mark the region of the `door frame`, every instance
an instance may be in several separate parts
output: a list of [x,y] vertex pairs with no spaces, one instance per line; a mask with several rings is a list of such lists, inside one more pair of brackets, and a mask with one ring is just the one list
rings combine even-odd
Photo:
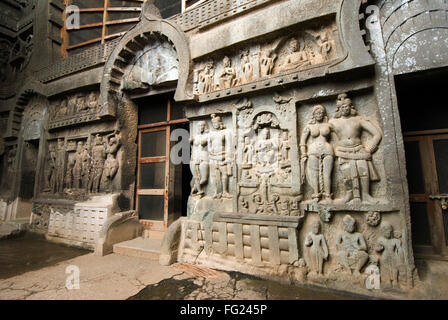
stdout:
[[415,251],[415,255],[419,257],[442,260],[448,260],[448,247],[446,238],[448,237],[444,228],[443,214],[448,214],[447,210],[442,210],[440,200],[429,199],[431,195],[440,195],[437,167],[434,149],[434,141],[439,140],[448,140],[448,129],[419,131],[403,133],[404,142],[419,142],[420,160],[424,182],[425,194],[413,194],[409,193],[409,202],[420,203],[427,203],[427,212],[430,231],[431,246],[418,245],[414,244]]
[[[169,206],[170,169],[171,126],[173,125],[190,122],[187,118],[176,119],[172,120],[172,98],[167,98],[167,112],[166,121],[140,125],[137,126],[138,133],[137,164],[137,171],[135,195],[135,209],[138,216],[139,200],[139,195],[164,195],[164,217],[163,221],[149,220],[139,218],[140,223],[151,230],[158,231],[164,231],[168,228],[169,216]],[[165,162],[165,174],[164,189],[140,189],[140,168],[142,163],[149,163],[153,162]],[[143,133],[154,132],[158,132],[161,131],[166,131],[165,144],[165,155],[161,156],[142,158],[141,155],[141,136]]]

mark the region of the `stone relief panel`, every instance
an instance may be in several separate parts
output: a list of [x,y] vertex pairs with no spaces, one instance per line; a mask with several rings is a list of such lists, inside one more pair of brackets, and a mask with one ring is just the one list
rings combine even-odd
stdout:
[[175,81],[179,78],[179,63],[174,46],[166,39],[159,37],[153,36],[152,43],[136,53],[135,58],[129,63],[121,84],[121,89],[125,91],[132,92],[138,90],[148,90],[150,87],[157,86]]
[[[278,94],[268,94],[226,102],[216,101],[186,114],[194,114],[191,120],[192,170],[194,176],[187,223],[184,230],[181,260],[215,266],[227,265],[240,270],[264,274],[286,276],[296,280],[347,290],[359,291],[373,289],[365,284],[376,274],[380,289],[392,287],[402,291],[413,287],[414,271],[410,263],[408,234],[400,210],[394,208],[387,193],[382,141],[383,135],[377,112],[377,104],[368,93],[321,90],[310,99],[300,100],[301,92],[292,89]],[[231,164],[227,170],[220,166],[221,182],[216,186],[211,158],[217,154],[222,155],[216,160]],[[233,172],[228,176],[230,197],[226,198],[222,184],[225,180],[223,173]],[[226,80],[233,79],[233,64],[227,62]],[[219,76],[224,74],[210,72],[214,64],[210,63],[206,74]],[[225,151],[229,135],[233,144],[230,152]],[[223,201],[232,201],[232,206],[222,205]],[[223,190],[219,197],[214,197],[216,190]],[[248,66],[248,79],[252,70]],[[207,198],[207,203],[197,204]]]
[[121,132],[116,128],[113,132],[104,132],[93,134],[89,134],[82,136],[69,134],[68,137],[49,140],[47,158],[45,162],[43,189],[43,194],[52,197],[80,200],[91,194],[114,191],[114,180],[120,168],[119,153],[121,145]]
[[238,129],[237,161],[238,167],[238,211],[244,213],[287,216],[300,214],[299,209],[300,195],[297,189],[298,184],[294,183],[293,177],[299,175],[299,168],[298,163],[292,154],[297,152],[296,118],[294,106],[288,103],[288,99],[282,100],[277,97],[277,105],[274,100],[271,106],[260,106],[254,107],[251,102],[246,100],[235,106],[238,111],[236,113]]
[[50,102],[50,116],[48,129],[54,129],[79,124],[94,121],[99,119],[98,112],[98,102],[99,92],[91,92],[89,93],[78,93],[55,99]]
[[[307,114],[300,110],[304,117],[310,119],[304,126],[300,135],[300,148],[301,182],[306,194],[305,203],[316,202],[325,206],[334,206],[339,207],[382,204],[386,201],[384,197],[379,199],[371,195],[372,185],[381,181],[381,177],[376,166],[373,161],[381,142],[383,134],[378,122],[370,117],[364,116],[358,109],[353,101],[346,93],[338,94],[337,101],[326,105],[316,104],[309,108]],[[327,109],[332,108],[332,115]],[[379,159],[383,155],[378,155]]]
[[234,138],[232,121],[232,117],[228,114],[214,114],[192,122],[191,129],[192,134],[190,139],[191,149],[191,153],[190,168],[193,176],[191,184],[191,192],[190,203],[194,203],[197,206],[220,206],[224,212],[232,212],[232,200],[234,197],[234,190],[233,186],[234,176]]
[[13,184],[16,174],[17,170],[18,154],[17,145],[13,145],[8,147],[4,147],[3,161],[2,176],[1,175],[2,180],[0,185],[2,193],[8,193],[12,192]]
[[301,32],[292,32],[287,36],[279,36],[264,44],[257,43],[249,44],[223,56],[215,55],[195,62],[194,81],[194,94],[202,95],[243,85],[263,80],[278,74],[301,71],[320,66],[338,58],[339,53],[335,42],[337,29],[335,23],[328,22],[320,27],[311,27]]

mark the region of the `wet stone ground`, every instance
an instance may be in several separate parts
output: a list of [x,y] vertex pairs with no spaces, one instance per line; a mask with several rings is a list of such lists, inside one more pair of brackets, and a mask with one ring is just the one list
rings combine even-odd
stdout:
[[215,277],[202,277],[198,276],[192,277],[191,274],[183,273],[161,281],[158,283],[148,286],[135,295],[129,298],[129,300],[208,300],[212,299],[223,300],[313,300],[351,300],[360,298],[327,291],[301,287],[293,285],[284,284],[274,281],[266,280],[236,272],[219,272],[219,275]]
[[0,279],[5,279],[31,271],[54,265],[60,262],[67,260],[89,253],[89,251],[70,247],[46,241],[44,237],[40,235],[29,233],[25,233],[25,235],[18,238],[4,239],[0,241]]

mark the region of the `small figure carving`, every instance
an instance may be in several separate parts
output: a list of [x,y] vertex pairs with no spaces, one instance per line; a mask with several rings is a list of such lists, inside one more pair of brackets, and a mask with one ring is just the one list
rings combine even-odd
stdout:
[[[373,204],[379,202],[370,195],[370,181],[378,181],[379,179],[372,162],[372,155],[377,149],[382,137],[382,133],[378,127],[371,122],[362,117],[357,115],[357,112],[351,100],[345,93],[338,96],[336,111],[334,118],[329,121],[338,136],[338,141],[335,149],[335,153],[339,161],[341,172],[344,178],[345,193],[345,197],[339,200],[340,203],[347,203],[351,201],[358,204],[362,201]],[[363,145],[361,138],[365,130],[369,134],[373,137]]]
[[254,159],[254,148],[251,142],[249,137],[245,137],[244,140],[243,159],[243,167],[245,168],[249,168],[252,166]]
[[85,96],[81,95],[80,94],[77,98],[76,103],[76,112],[79,113],[83,112],[89,109],[89,107],[87,103],[86,102]]
[[235,68],[232,67],[232,63],[229,57],[225,56],[223,60],[223,70],[220,72],[219,77],[219,89],[221,90],[230,88],[236,85],[237,81]]
[[243,170],[242,177],[242,181],[247,182],[248,182],[252,181],[253,177],[250,171],[251,170]]
[[97,96],[95,92],[91,92],[89,96],[87,104],[89,111],[94,112],[96,110],[98,103]]
[[302,214],[300,210],[300,203],[302,199],[300,196],[295,198],[291,201],[291,216],[301,216]]
[[290,202],[288,198],[284,198],[284,199],[280,201],[280,215],[285,216],[289,216],[290,214]]
[[244,50],[241,55],[241,69],[242,73],[241,84],[245,84],[250,82],[253,81],[253,66],[250,60],[249,54],[249,50]]
[[73,160],[69,160],[67,166],[67,168],[65,178],[65,187],[68,189],[72,189],[73,185],[73,172],[74,164]]
[[199,81],[198,90],[200,94],[210,93],[210,92],[214,91],[214,67],[213,69],[214,64],[213,61],[209,61],[208,63],[207,61],[205,68],[199,74]]
[[64,117],[68,115],[67,99],[62,99],[60,102],[60,106],[55,112],[55,118]]
[[309,60],[305,51],[300,51],[298,40],[294,38],[290,40],[289,45],[289,53],[286,57],[282,64],[280,65],[279,70],[281,72],[289,70],[294,69],[300,68],[312,64]]
[[119,168],[119,162],[117,159],[117,152],[121,145],[121,135],[117,129],[115,132],[107,136],[107,140],[106,149],[107,157],[104,166],[104,175],[107,181],[107,186],[110,191],[112,191],[112,182]]
[[277,58],[277,54],[273,53],[273,49],[269,49],[267,50],[262,52],[260,60],[260,73],[261,77],[265,77],[271,75],[272,75],[275,63],[275,61]]
[[366,216],[366,222],[369,226],[374,227],[378,226],[381,220],[381,217],[380,212],[372,211],[373,212],[368,212]]
[[257,193],[253,195],[253,200],[256,207],[256,214],[263,213],[264,211],[264,202],[261,195]]
[[53,144],[49,144],[49,153],[47,161],[48,165],[48,170],[46,178],[47,183],[47,187],[44,191],[49,192],[56,193],[56,152]]
[[270,136],[270,131],[268,127],[264,127],[266,128],[261,129],[260,135],[257,142],[255,146],[255,150],[257,157],[257,163],[264,167],[268,166],[274,163],[276,159],[277,145],[275,141]]
[[398,285],[399,277],[399,266],[401,265],[400,258],[400,254],[402,250],[401,245],[400,239],[394,238],[394,234],[392,225],[387,222],[383,222],[381,228],[381,232],[382,236],[378,239],[375,248],[376,252],[382,252],[381,260],[380,263],[381,263],[382,279],[386,279],[387,282],[393,286]]
[[286,166],[290,165],[290,152],[291,146],[289,141],[288,132],[284,130],[282,139],[283,139],[280,144],[280,149],[281,159],[280,163],[282,167],[286,167]]
[[311,231],[307,235],[305,239],[305,247],[308,248],[308,260],[307,262],[310,268],[312,273],[323,274],[323,265],[324,261],[328,259],[329,254],[328,249],[324,235],[320,234],[321,225],[319,221],[314,221],[311,227]]
[[362,268],[368,260],[367,247],[364,237],[361,233],[355,232],[356,222],[354,218],[347,214],[343,219],[344,231],[338,235],[336,242],[337,254],[338,260],[342,267],[351,274],[353,269],[355,275],[359,276]]
[[14,180],[16,168],[15,168],[17,152],[17,147],[15,144],[8,152],[6,162],[7,160],[6,179],[4,180],[4,184],[6,188],[7,189],[12,189],[12,183]]
[[[214,198],[230,198],[232,197],[229,192],[229,177],[233,175],[232,171],[231,156],[232,139],[229,131],[226,129],[221,117],[215,114],[211,114],[214,131],[210,132],[208,136],[209,155],[211,170],[213,173],[213,177],[215,188]],[[222,189],[222,193],[218,191]]]
[[204,194],[203,186],[208,182],[209,164],[209,155],[207,150],[208,138],[208,132],[207,123],[204,121],[199,121],[197,125],[198,131],[196,134],[191,136],[190,141],[192,145],[192,155],[191,159],[190,164],[191,171],[193,175],[193,186],[191,192],[192,195],[196,195],[201,196]]
[[100,191],[100,187],[101,179],[103,174],[105,161],[106,157],[106,151],[103,139],[99,134],[97,134],[94,141],[94,145],[92,148],[92,156],[91,169],[90,173],[88,191],[94,193]]
[[61,193],[63,192],[64,184],[65,172],[64,168],[65,166],[66,152],[64,144],[64,139],[59,139],[58,142],[58,148],[56,154],[56,163],[55,167],[56,169],[56,173],[55,188],[57,193]]
[[241,210],[245,213],[247,213],[249,208],[249,202],[243,197],[242,197],[238,200],[240,200],[240,206]]
[[[319,200],[323,198],[322,202],[329,204],[332,202],[331,187],[331,179],[333,167],[334,155],[333,147],[329,142],[333,128],[328,122],[325,106],[317,105],[313,107],[312,119],[305,128],[301,137],[300,143],[301,157],[301,161],[302,183],[304,183],[304,177],[306,171],[306,177],[313,190],[313,199]],[[307,141],[311,137],[312,141],[307,147]]]
[[87,188],[87,184],[84,183],[88,177],[85,177],[86,173],[85,167],[88,166],[89,156],[88,152],[85,147],[83,141],[78,141],[76,153],[74,154],[73,177],[73,188],[78,189]]
[[70,115],[74,114],[77,110],[77,104],[78,100],[76,95],[74,95],[68,98],[67,107],[67,114],[71,114]]

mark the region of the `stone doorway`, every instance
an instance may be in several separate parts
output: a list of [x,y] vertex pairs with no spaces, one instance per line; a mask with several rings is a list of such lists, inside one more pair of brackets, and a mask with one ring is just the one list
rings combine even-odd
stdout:
[[190,193],[190,179],[188,179],[189,167],[182,163],[176,164],[172,161],[170,153],[173,146],[177,141],[171,141],[172,132],[177,129],[182,129],[188,132],[189,128],[188,120],[184,118],[183,106],[174,102],[172,91],[162,94],[141,98],[136,101],[139,108],[138,133],[138,142],[136,192],[136,209],[141,223],[150,234],[160,235],[167,229],[170,224],[186,213],[186,201]]
[[447,120],[448,112],[444,95],[445,90],[444,80],[448,74],[448,68],[409,74],[396,77],[396,87],[404,140],[409,191],[413,244],[416,257],[448,260],[448,124]]

